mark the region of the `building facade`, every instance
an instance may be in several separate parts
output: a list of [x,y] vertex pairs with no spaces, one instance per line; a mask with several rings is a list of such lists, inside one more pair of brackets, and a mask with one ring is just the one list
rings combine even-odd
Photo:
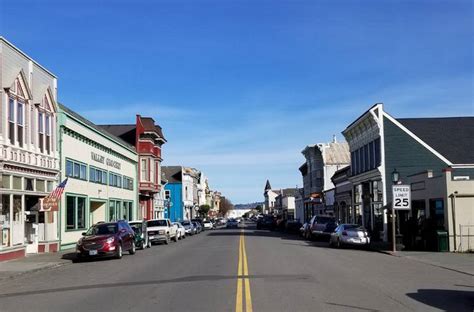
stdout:
[[167,202],[169,203],[165,209],[165,216],[173,221],[189,220],[196,214],[193,194],[194,174],[192,169],[180,166],[163,166],[162,170],[168,182],[165,186],[165,197]]
[[[351,171],[349,179],[352,185],[352,208],[351,217],[358,223],[368,228],[373,238],[388,241],[391,223],[390,214],[392,198],[392,173],[397,172],[400,178],[398,183],[411,184],[414,197],[411,209],[397,212],[396,232],[403,237],[404,242],[417,248],[421,245],[428,246],[433,245],[434,233],[438,230],[447,230],[452,245],[457,237],[454,229],[449,224],[449,196],[456,197],[455,190],[443,185],[438,187],[437,195],[425,191],[417,190],[422,186],[415,184],[418,175],[428,172],[434,177],[443,176],[444,172],[452,171],[468,180],[466,184],[474,185],[470,175],[474,167],[474,143],[472,139],[474,128],[474,117],[433,118],[395,118],[385,112],[382,104],[376,104],[347,127],[343,133],[350,146],[351,158]],[[446,178],[450,185],[458,185],[464,195],[461,201],[468,201],[472,200],[462,183]],[[463,212],[458,211],[459,215],[472,213],[472,205]],[[434,210],[443,215],[430,214],[430,202]],[[424,242],[415,244],[417,235]]]
[[57,79],[54,75],[8,41],[0,36],[0,200],[0,261],[20,257],[28,253],[55,251],[58,249],[57,212],[43,212],[41,208],[41,199],[48,195],[58,183],[59,167],[59,157],[56,140],[57,88]]
[[117,125],[101,125],[102,128],[130,144],[134,146],[139,156],[138,170],[139,174],[139,203],[138,218],[143,219],[148,219],[157,218],[164,215],[164,202],[162,188],[163,188],[162,181],[161,166],[162,160],[162,145],[167,142],[160,126],[156,124],[153,118],[136,115],[136,119],[135,124]]
[[334,188],[331,178],[336,171],[350,164],[349,145],[345,142],[337,142],[334,136],[332,143],[321,143],[307,146],[303,149],[302,153],[307,161],[299,168],[303,178],[304,200],[305,212],[304,221],[308,221],[314,214],[333,214],[332,205],[334,201],[334,192],[330,190]]
[[73,248],[83,232],[92,225],[100,221],[132,220],[137,218],[137,196],[138,156],[133,146],[104,130],[63,105],[59,104],[58,121],[58,129],[60,146],[61,168],[61,179],[68,178],[68,182],[62,197],[60,207],[60,237],[62,249]]
[[272,190],[269,180],[267,180],[264,191],[264,202],[263,213],[268,214],[272,214],[274,211],[276,202],[276,198],[279,194],[279,190]]
[[334,202],[334,214],[337,220],[341,223],[355,223],[352,217],[352,185],[349,180],[350,170],[350,165],[336,171],[332,178],[333,183],[335,187]]

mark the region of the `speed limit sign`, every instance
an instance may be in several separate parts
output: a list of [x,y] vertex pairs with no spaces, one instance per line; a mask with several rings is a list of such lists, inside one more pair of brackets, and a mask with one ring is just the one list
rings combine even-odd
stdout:
[[393,195],[393,209],[400,210],[410,210],[411,208],[411,189],[410,185],[395,185],[392,187]]

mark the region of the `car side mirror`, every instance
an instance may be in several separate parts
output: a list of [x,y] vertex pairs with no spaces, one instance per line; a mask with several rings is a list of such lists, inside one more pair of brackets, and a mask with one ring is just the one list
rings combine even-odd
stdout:
[[86,232],[82,232],[81,234],[82,236],[86,236]]

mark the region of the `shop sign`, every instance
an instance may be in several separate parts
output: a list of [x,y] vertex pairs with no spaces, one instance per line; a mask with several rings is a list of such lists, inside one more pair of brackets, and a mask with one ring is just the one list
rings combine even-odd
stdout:
[[91,159],[97,162],[104,164],[108,165],[107,166],[115,168],[119,170],[121,169],[121,163],[118,162],[114,160],[107,158],[104,157],[104,156],[91,152]]
[[411,208],[411,189],[410,185],[395,185],[392,187],[393,195],[393,203],[392,205],[393,209],[398,210],[410,210]]
[[40,199],[40,211],[47,212],[54,211],[58,211],[59,199],[60,198],[50,196]]

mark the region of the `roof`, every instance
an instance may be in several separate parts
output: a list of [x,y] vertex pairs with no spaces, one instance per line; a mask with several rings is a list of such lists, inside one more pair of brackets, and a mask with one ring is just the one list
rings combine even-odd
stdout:
[[135,125],[100,125],[98,126],[104,129],[110,133],[122,139],[132,145],[135,145],[136,137],[136,129]]
[[63,104],[58,102],[58,107],[66,113],[75,118],[81,122],[92,128],[103,135],[109,139],[118,143],[122,145],[131,151],[135,153],[136,153],[134,146],[123,140],[119,137],[111,133],[104,129],[100,126],[96,125],[90,121],[69,108]]
[[266,183],[265,190],[271,190],[271,186],[269,180],[267,179]]
[[153,118],[149,117],[142,117],[140,116],[144,130],[150,132],[157,132],[160,137],[164,140],[166,141],[162,132],[162,128],[158,125],[155,125],[155,122]]
[[398,118],[396,120],[444,157],[454,164],[474,164],[474,117],[445,117],[443,118]]
[[325,155],[324,156],[324,163],[327,164],[349,164],[350,162],[350,158],[349,145],[345,142],[331,142],[333,143],[328,143],[326,148],[324,150]]
[[163,173],[168,181],[168,183],[182,183],[182,167],[180,166],[162,166],[161,168]]

